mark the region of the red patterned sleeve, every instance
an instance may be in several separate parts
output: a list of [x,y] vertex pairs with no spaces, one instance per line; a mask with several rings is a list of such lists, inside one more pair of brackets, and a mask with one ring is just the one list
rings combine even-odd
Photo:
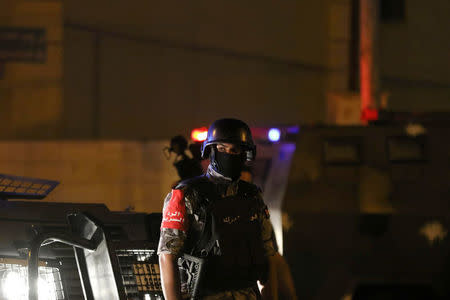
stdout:
[[176,229],[186,232],[187,228],[187,219],[185,202],[183,190],[173,189],[171,192],[171,196],[169,200],[165,203],[163,211],[163,219],[161,225],[161,229],[165,228]]

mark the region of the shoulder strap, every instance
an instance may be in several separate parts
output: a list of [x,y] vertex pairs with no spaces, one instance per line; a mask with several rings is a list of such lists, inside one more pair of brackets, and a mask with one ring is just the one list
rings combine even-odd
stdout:
[[201,199],[200,202],[201,207],[204,209],[204,216],[205,216],[203,229],[195,246],[192,249],[193,253],[195,251],[203,257],[206,257],[210,253],[214,246],[217,239],[214,218],[211,212],[212,211],[213,203],[218,199],[218,195],[214,184],[206,178],[206,180],[200,183],[200,185],[196,186],[196,191]]
[[186,179],[179,182],[175,187],[175,189],[192,188],[190,187],[194,188],[203,182],[207,180],[206,175],[202,175],[198,176]]
[[239,188],[241,188],[244,192],[251,193],[255,193],[255,194],[260,192],[261,191],[259,187],[252,183],[247,182],[242,180],[239,180],[238,185],[239,183]]
[[[218,196],[215,185],[204,175],[181,181],[174,189],[186,189],[191,191],[198,195],[199,199],[199,207],[203,212],[205,218],[203,221],[205,224],[196,242],[192,243],[189,252],[192,255],[198,255],[205,256],[210,252],[214,245],[217,238],[214,234],[215,228],[214,219],[211,214],[212,203],[214,203]],[[206,251],[206,254],[200,253]]]
[[254,198],[255,200],[256,198],[259,203],[261,201],[263,205],[265,205],[263,202],[261,196],[260,198],[261,190],[257,185],[240,180],[238,188],[240,192],[241,193],[248,197]]

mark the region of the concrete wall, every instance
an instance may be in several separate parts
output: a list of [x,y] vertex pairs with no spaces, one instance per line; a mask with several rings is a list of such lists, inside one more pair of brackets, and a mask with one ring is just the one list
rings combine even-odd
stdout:
[[[1,119],[0,138],[59,138],[154,139],[167,138],[179,133],[187,134],[191,128],[204,125],[219,117],[233,116],[245,119],[252,125],[263,126],[278,124],[320,122],[325,120],[326,103],[329,99],[348,95],[351,18],[352,1],[348,0],[252,1],[241,2],[197,0],[186,3],[137,0],[131,5],[126,1],[89,1],[7,0],[0,3],[0,26],[45,26],[48,34],[48,61],[41,65],[7,63],[0,81]],[[424,6],[417,0],[407,0],[405,22],[380,24],[380,47],[381,89],[391,93],[389,108],[396,110],[448,110],[450,93],[448,22],[449,3],[445,0],[437,0]]]
[[140,212],[161,212],[164,196],[169,192],[171,186],[178,178],[176,171],[171,164],[163,155],[162,150],[168,141],[143,142],[131,141],[104,141],[100,142],[86,141],[48,141],[44,142],[0,142],[0,173],[56,180],[61,184],[43,201],[62,202],[91,203],[105,203],[110,210],[124,210],[128,208]]
[[[192,128],[205,125],[218,117],[233,116],[245,119],[252,125],[281,124],[320,121],[324,119],[325,101],[329,73],[337,59],[329,59],[329,30],[339,31],[330,18],[330,3],[344,3],[344,11],[350,1],[285,1],[278,3],[270,1],[231,2],[219,1],[212,5],[209,1],[176,2],[134,1],[132,6],[124,1],[93,1],[80,6],[78,1],[66,0],[65,5],[65,119],[66,137],[136,138],[161,138],[187,132]],[[101,13],[108,5],[108,13]]]
[[419,0],[405,0],[405,20],[401,22],[394,22],[381,24],[380,33],[380,56],[381,88],[390,92],[389,107],[395,110],[418,111],[435,111],[450,110],[450,61],[449,57],[450,51],[450,22],[448,17],[450,13],[450,2],[446,0],[435,0],[425,4]]
[[[280,3],[265,1],[237,3],[226,1],[212,3],[205,1],[194,1],[187,3],[136,1],[123,14],[124,1],[117,1],[112,4],[101,1],[79,5],[77,1],[66,0],[65,13],[65,135],[69,137],[142,138],[163,138],[178,133],[187,134],[190,128],[205,125],[218,117],[233,116],[245,119],[252,125],[320,122],[325,120],[326,102],[336,98],[355,99],[357,111],[359,95],[349,94],[352,1],[344,0],[298,1],[284,1]],[[380,61],[381,89],[390,93],[388,109],[418,111],[449,110],[450,101],[448,53],[447,24],[448,2],[440,0],[423,7],[419,0],[407,0],[405,21],[398,23],[380,23]],[[109,13],[101,13],[107,5]]]
[[0,4],[0,27],[15,27],[42,28],[46,29],[47,51],[47,58],[45,62],[41,63],[7,62],[0,62],[0,117],[2,125],[0,129],[0,138],[46,138],[60,136],[63,105],[62,79],[63,75],[63,49],[62,45],[63,33],[63,22],[62,1],[44,0],[37,1],[31,0],[2,0]]

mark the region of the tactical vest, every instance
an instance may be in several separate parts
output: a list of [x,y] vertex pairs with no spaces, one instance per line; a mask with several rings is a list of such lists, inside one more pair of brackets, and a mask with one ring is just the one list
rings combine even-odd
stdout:
[[185,251],[194,256],[207,259],[200,285],[202,291],[216,292],[224,290],[245,288],[255,285],[256,281],[265,279],[267,271],[267,259],[264,254],[264,250],[261,232],[261,210],[265,205],[258,195],[258,188],[254,185],[239,180],[237,194],[232,196],[222,198],[217,191],[217,185],[208,180],[204,175],[181,183],[187,189],[191,189],[198,198],[198,202],[193,213],[198,216],[204,224],[202,232],[190,228]]

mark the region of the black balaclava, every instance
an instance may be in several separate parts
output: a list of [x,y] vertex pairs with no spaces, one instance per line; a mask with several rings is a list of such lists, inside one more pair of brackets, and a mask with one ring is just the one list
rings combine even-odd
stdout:
[[210,162],[212,169],[222,175],[226,177],[230,178],[234,181],[240,178],[241,172],[244,166],[246,160],[246,156],[242,154],[229,154],[224,152],[220,152],[214,147],[211,148]]

